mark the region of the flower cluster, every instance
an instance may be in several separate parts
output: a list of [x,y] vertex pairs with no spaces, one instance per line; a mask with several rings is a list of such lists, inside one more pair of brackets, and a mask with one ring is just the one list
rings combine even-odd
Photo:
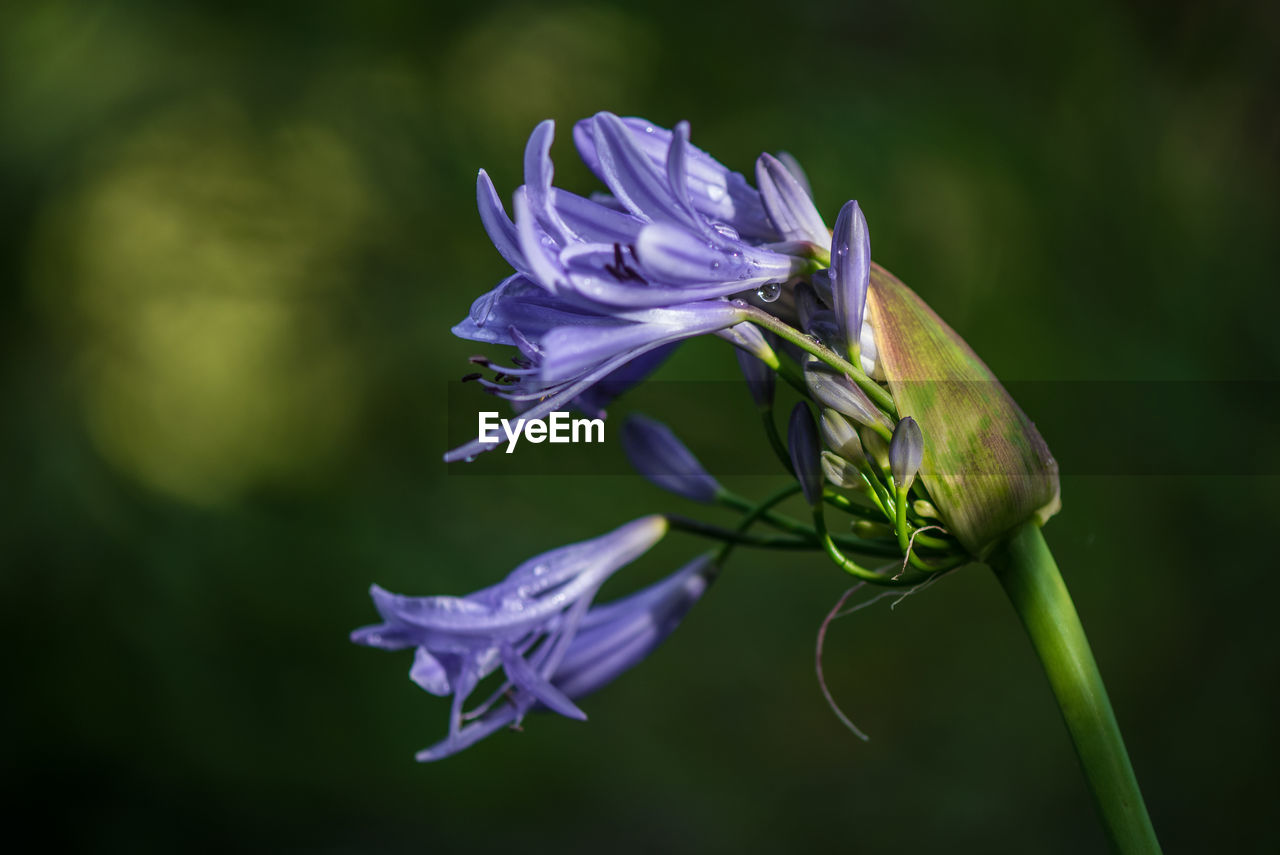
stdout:
[[[572,405],[592,414],[653,371],[679,341],[714,334],[733,344],[767,438],[793,484],[761,502],[738,496],[714,478],[666,425],[634,414],[621,431],[628,459],[651,483],[691,500],[742,512],[736,529],[671,515],[644,517],[596,539],[554,550],[520,565],[503,582],[463,597],[409,597],[371,590],[382,623],[353,632],[354,642],[387,650],[416,649],[410,678],[431,694],[453,697],[448,735],[418,758],[431,761],[455,753],[538,708],[585,719],[576,701],[638,663],[674,629],[738,545],[820,553],[857,579],[885,586],[915,585],[981,556],[1015,525],[1053,513],[1057,496],[1057,471],[1038,434],[970,349],[907,288],[872,262],[867,222],[856,200],[843,205],[830,232],[813,203],[804,173],[790,156],[761,154],[755,165],[755,186],[691,144],[687,122],[666,131],[646,121],[603,113],[577,123],[572,133],[578,154],[609,192],[583,197],[553,186],[550,120],[533,130],[524,157],[525,184],[515,190],[509,215],[486,172],[479,172],[477,198],[482,224],[514,273],[478,299],[453,332],[461,338],[516,348],[510,366],[474,357],[493,376],[468,376],[533,419]],[[593,605],[599,586],[674,528],[722,544],[655,585],[605,605]],[[800,394],[783,441],[772,410],[779,376]],[[811,522],[782,515],[775,506],[802,492]],[[445,461],[465,460],[496,446],[475,440],[447,453]],[[496,686],[486,700],[466,710],[471,695],[489,678]],[[848,534],[828,527],[830,509],[849,517]],[[864,556],[890,557],[888,569],[863,567]]]
[[[666,637],[709,584],[712,568],[704,555],[667,578],[626,598],[592,608],[595,593],[612,574],[645,552],[667,532],[664,518],[647,516],[601,537],[553,550],[522,563],[503,582],[463,597],[414,597],[394,595],[375,585],[370,593],[383,622],[352,632],[352,642],[385,650],[416,648],[410,678],[428,693],[453,697],[448,737],[418,754],[419,761],[437,760],[461,750],[504,726],[516,725],[531,708],[542,707],[576,719],[587,718],[573,701],[604,685],[645,657]],[[492,694],[472,710],[463,708],[477,686],[500,668],[504,674]]]
[[[514,222],[508,215],[487,173],[480,171],[477,184],[478,207],[486,232],[515,273],[474,302],[468,317],[452,329],[461,338],[518,348],[513,365],[497,367],[494,379],[472,375],[491,392],[529,408],[527,417],[535,418],[574,402],[584,409],[598,410],[612,394],[643,378],[683,339],[727,330],[745,321],[744,304],[729,298],[751,294],[776,295],[790,279],[814,268],[815,241],[826,244],[826,230],[798,180],[779,161],[765,154],[761,158],[762,193],[690,142],[687,122],[667,131],[642,120],[601,113],[576,125],[573,136],[581,158],[611,191],[589,199],[554,186],[550,150],[555,124],[546,120],[535,129],[524,152],[525,183],[513,193]],[[472,442],[448,453],[445,460],[461,460],[497,446]],[[762,347],[756,336],[746,346]]]

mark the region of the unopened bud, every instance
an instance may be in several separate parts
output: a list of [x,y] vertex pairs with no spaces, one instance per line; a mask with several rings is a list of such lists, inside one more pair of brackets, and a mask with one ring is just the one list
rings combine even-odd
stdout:
[[895,532],[887,523],[867,520],[858,520],[852,524],[851,529],[856,536],[866,539],[891,535]]
[[938,519],[940,516],[936,507],[930,502],[924,499],[917,499],[912,504],[912,508],[917,515],[926,519]]
[[863,425],[880,425],[886,428],[893,427],[887,417],[852,380],[823,363],[816,360],[808,360],[804,368],[805,382],[816,401],[825,407],[829,407]]
[[837,487],[844,489],[850,489],[865,488],[865,483],[859,470],[847,460],[833,452],[824,450],[821,454],[822,471],[827,481]]
[[899,421],[893,433],[889,448],[889,459],[895,485],[900,490],[908,490],[920,469],[923,457],[924,443],[920,428],[912,417],[906,416]]
[[823,486],[818,439],[813,417],[807,403],[798,402],[792,412],[789,424],[788,443],[792,466],[799,481],[805,497],[809,504],[814,505],[821,501]]
[[848,201],[841,210],[832,233],[830,275],[836,312],[841,329],[851,343],[859,343],[869,281],[871,256],[867,223],[857,201]]
[[771,407],[774,399],[776,380],[776,373],[756,356],[738,348],[735,352],[752,398],[758,408],[765,409]]
[[863,447],[866,457],[881,471],[889,469],[889,459],[888,446],[880,436],[871,429],[865,428],[860,431]]
[[820,427],[825,446],[846,460],[854,464],[861,464],[866,458],[856,428],[841,414],[830,408],[823,408],[820,420]]

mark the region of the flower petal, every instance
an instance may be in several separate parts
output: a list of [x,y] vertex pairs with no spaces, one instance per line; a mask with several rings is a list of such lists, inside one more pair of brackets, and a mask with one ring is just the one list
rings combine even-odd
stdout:
[[757,182],[766,212],[783,240],[807,241],[819,246],[826,246],[831,239],[825,225],[805,188],[778,159],[764,152],[757,160],[756,171]]
[[503,651],[503,661],[504,669],[513,684],[521,689],[530,693],[540,702],[553,711],[567,717],[579,720],[586,720],[587,716],[570,698],[531,668],[525,660],[505,645]]
[[[740,173],[731,171],[706,152],[690,144],[686,154],[686,181],[692,205],[703,216],[714,222],[720,222],[731,226],[745,239],[766,242],[778,240],[778,236],[764,211],[759,194]],[[630,133],[633,143],[658,170],[667,162],[669,148],[672,144],[672,132],[641,118],[627,117],[620,120]],[[593,133],[596,117],[578,122],[574,129],[574,140],[583,161],[596,176],[605,180]]]
[[491,241],[502,257],[515,269],[523,272],[529,268],[520,247],[516,227],[508,217],[492,182],[485,170],[480,169],[477,179],[477,205],[483,225]]
[[411,680],[428,692],[437,696],[446,696],[450,694],[451,687],[446,670],[441,664],[426,648],[418,647],[415,652],[415,659],[410,672]]

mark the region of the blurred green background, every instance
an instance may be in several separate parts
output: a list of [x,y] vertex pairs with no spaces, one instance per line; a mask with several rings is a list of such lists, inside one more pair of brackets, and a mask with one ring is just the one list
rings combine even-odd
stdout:
[[[409,657],[354,648],[347,631],[372,620],[368,583],[411,593],[463,593],[498,579],[521,559],[656,509],[697,510],[628,475],[507,476],[497,454],[462,472],[444,467],[447,389],[476,347],[447,335],[475,296],[506,274],[474,215],[474,172],[486,166],[505,197],[519,182],[523,139],[540,118],[558,119],[557,178],[582,193],[594,187],[567,142],[570,123],[599,109],[693,124],[694,142],[743,171],[761,150],[791,150],[807,168],[826,217],[855,195],[869,216],[876,258],[918,289],[1008,381],[1215,380],[1173,420],[1081,403],[1075,418],[1045,429],[1106,447],[1110,436],[1190,435],[1203,458],[1246,473],[1259,450],[1232,440],[1232,414],[1276,390],[1280,253],[1280,29],[1272,3],[846,4],[543,4],[50,2],[0,6],[0,336],[4,455],[0,596],[9,643],[3,749],[9,830],[79,851],[561,852],[628,851],[1099,851],[1104,843],[1046,682],[994,579],[973,567],[898,606],[864,611],[832,628],[826,661],[834,692],[873,741],[857,742],[823,705],[813,677],[814,632],[846,580],[817,560],[744,553],[665,647],[626,678],[584,702],[589,724],[539,716],[439,765],[417,766],[411,755],[443,734],[447,706],[408,682]],[[1274,851],[1277,682],[1274,452],[1256,477],[1067,476],[1064,511],[1047,529],[1092,639],[1166,851]],[[745,402],[710,412],[672,383],[647,399],[706,458],[768,454]],[[666,380],[734,378],[735,359],[721,342],[690,343],[661,373]],[[621,591],[667,572],[702,545],[674,537],[605,590]],[[780,479],[742,476],[729,484],[759,496]],[[1062,458],[1063,471],[1088,471],[1087,460]]]

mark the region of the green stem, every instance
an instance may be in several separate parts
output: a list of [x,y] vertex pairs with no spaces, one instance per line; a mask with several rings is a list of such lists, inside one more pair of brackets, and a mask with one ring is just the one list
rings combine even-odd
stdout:
[[762,407],[759,411],[767,438],[772,449],[785,471],[789,474],[793,473],[792,465],[788,451],[779,434],[774,420],[772,407]]
[[991,564],[1021,620],[1042,663],[1062,713],[1113,848],[1117,853],[1160,853],[1160,848],[1135,776],[1106,691],[1079,618],[1057,566],[1038,527],[1030,522],[1017,529],[1001,550],[992,556]]
[[667,514],[666,519],[671,529],[725,542],[762,548],[790,550],[813,550],[818,548],[814,540],[787,536],[750,534],[744,531],[731,530],[679,515]]
[[794,344],[847,376],[855,383],[884,411],[896,417],[896,409],[892,398],[886,390],[864,373],[861,369],[793,327],[757,307],[749,306],[745,309],[746,320],[773,332],[782,338]]
[[833,562],[847,573],[863,581],[889,587],[908,587],[921,582],[920,578],[902,578],[887,576],[868,569],[864,568],[844,555],[833,541],[826,527],[823,511],[823,504],[819,501],[813,505],[814,528],[821,544]]
[[[773,497],[766,499],[762,508],[723,488],[716,499],[727,507],[751,513],[749,520],[753,522],[758,519],[776,529],[805,538],[812,545],[819,545],[817,534],[812,526],[806,525],[790,517],[764,510],[778,503]],[[832,535],[833,540],[842,547],[862,554],[880,557],[898,557],[900,553],[886,545],[870,543],[864,539],[851,536]],[[786,498],[801,490],[797,481],[786,489],[781,498]],[[829,501],[835,494],[827,494]]]

